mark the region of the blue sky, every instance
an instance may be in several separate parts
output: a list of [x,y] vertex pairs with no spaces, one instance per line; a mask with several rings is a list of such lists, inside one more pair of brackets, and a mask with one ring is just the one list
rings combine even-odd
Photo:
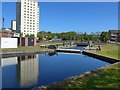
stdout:
[[[72,31],[81,32],[85,32],[89,33],[94,32],[108,31],[110,29],[118,29],[118,3],[116,2],[108,2],[104,3],[92,2],[86,3],[88,2],[82,3],[84,2],[74,3],[67,2],[61,3],[54,3],[50,2],[52,3],[39,3],[40,9],[40,30],[55,32],[63,32]],[[16,3],[12,2],[8,2],[6,3],[2,3],[2,14],[5,18],[5,27],[10,27],[11,22],[9,21],[16,19]]]

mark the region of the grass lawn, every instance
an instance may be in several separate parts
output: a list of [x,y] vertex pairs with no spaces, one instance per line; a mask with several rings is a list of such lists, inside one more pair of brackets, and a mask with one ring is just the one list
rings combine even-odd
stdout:
[[115,44],[106,44],[104,45],[99,45],[101,46],[101,50],[102,51],[98,52],[95,53],[99,54],[113,58],[120,59],[119,55],[120,57],[120,46]]
[[52,42],[44,42],[42,43],[37,43],[37,45],[35,46],[29,46],[23,47],[13,48],[1,49],[4,50],[11,50],[9,51],[18,50],[42,50],[46,48],[41,48],[40,45],[41,45],[54,44],[52,45],[56,44],[60,44],[62,43]]
[[79,77],[75,77],[72,79],[66,80],[63,82],[59,82],[55,85],[48,86],[48,90],[50,88],[55,88],[53,89],[58,88],[63,88],[67,89],[74,88],[80,88],[85,90],[88,89],[92,90],[90,89],[103,88],[116,88],[118,89],[120,85],[119,81],[120,79],[120,68],[117,66],[120,65],[120,63],[115,65],[109,66],[104,68],[99,70],[100,71],[94,71],[90,73],[78,76]]

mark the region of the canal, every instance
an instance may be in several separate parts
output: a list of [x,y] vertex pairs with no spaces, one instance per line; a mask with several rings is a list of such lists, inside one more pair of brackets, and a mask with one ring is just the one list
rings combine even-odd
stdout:
[[94,70],[101,67],[108,65],[110,65],[110,63],[99,60],[82,54],[64,53],[47,53],[45,54],[37,54],[27,55],[15,57],[2,58],[1,60],[2,72],[2,87],[5,88],[31,88],[43,85],[47,85],[64,79],[72,76],[77,75],[84,73],[88,71]]

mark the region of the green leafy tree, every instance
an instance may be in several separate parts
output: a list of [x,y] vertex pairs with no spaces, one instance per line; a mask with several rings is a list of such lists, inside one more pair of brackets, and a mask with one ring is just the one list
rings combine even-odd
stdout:
[[20,33],[20,37],[23,37],[23,33]]
[[106,42],[109,40],[109,36],[108,32],[102,32],[100,35],[100,37],[101,41]]
[[37,37],[40,39],[38,40],[42,40],[43,39],[43,35],[42,32],[38,32]]
[[28,34],[26,35],[25,36],[25,37],[29,37],[29,34]]
[[34,34],[30,34],[29,36],[30,38],[34,38],[35,37]]

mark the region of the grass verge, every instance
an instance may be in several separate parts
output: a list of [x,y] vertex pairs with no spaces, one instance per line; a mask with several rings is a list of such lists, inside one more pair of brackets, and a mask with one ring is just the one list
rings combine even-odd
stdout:
[[100,45],[101,47],[101,51],[97,52],[94,53],[98,54],[109,57],[117,59],[120,59],[119,55],[120,57],[120,46],[115,44],[103,44],[105,45]]
[[34,90],[47,90],[52,89],[50,90],[55,90],[59,88],[65,90],[67,90],[72,89],[70,90],[76,89],[89,90],[104,89],[109,90],[107,89],[112,89],[116,90],[119,89],[120,83],[119,84],[120,76],[120,69],[119,67],[120,63],[117,63],[117,64],[110,66],[105,67],[105,68],[94,71],[93,71],[90,73],[86,73],[82,75],[73,77],[74,78],[64,80],[64,81],[59,82],[55,84],[51,85],[46,88],[46,87],[37,88]]

